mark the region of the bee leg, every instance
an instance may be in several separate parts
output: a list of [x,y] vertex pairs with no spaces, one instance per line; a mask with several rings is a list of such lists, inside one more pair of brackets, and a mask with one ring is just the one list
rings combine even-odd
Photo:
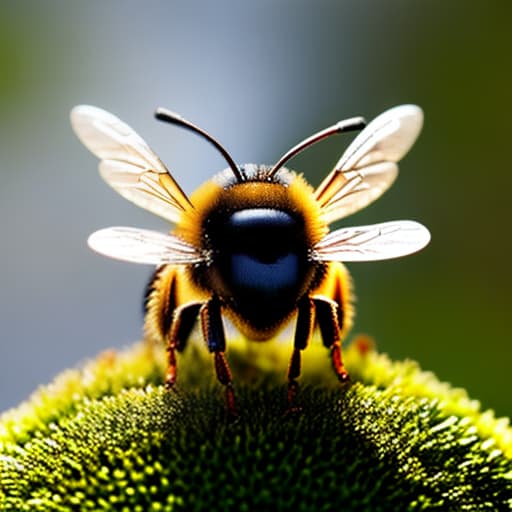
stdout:
[[220,383],[225,386],[226,405],[228,413],[231,418],[237,418],[238,414],[232,382],[232,374],[225,356],[225,352],[226,344],[221,312],[221,304],[218,296],[213,296],[209,301],[202,306],[200,312],[203,335],[209,350],[214,356],[214,364],[217,378]]
[[294,410],[295,399],[298,391],[298,383],[296,379],[300,376],[301,366],[301,356],[300,349],[294,348],[291,357],[288,370],[288,387],[287,396],[288,408]]
[[298,308],[297,321],[294,340],[294,348],[291,357],[288,370],[288,391],[287,395],[288,407],[288,412],[293,412],[300,409],[295,405],[295,401],[299,386],[297,380],[301,372],[301,351],[306,348],[313,332],[314,322],[314,305],[309,297],[304,297],[299,303]]
[[169,389],[173,388],[177,377],[177,366],[176,351],[180,352],[184,350],[188,339],[197,319],[202,303],[194,303],[182,305],[174,311],[171,325],[168,336],[167,350],[168,356],[168,367],[165,382],[165,387]]
[[343,313],[337,302],[326,297],[316,296],[313,298],[316,312],[316,320],[319,326],[324,345],[331,351],[331,359],[333,368],[337,376],[339,381],[343,383],[349,381],[349,375],[344,366],[342,358],[342,354],[340,334],[343,324]]
[[176,347],[176,343],[170,339],[166,348],[167,354],[167,369],[165,381],[165,388],[168,390],[173,389],[176,381],[177,376],[177,372]]

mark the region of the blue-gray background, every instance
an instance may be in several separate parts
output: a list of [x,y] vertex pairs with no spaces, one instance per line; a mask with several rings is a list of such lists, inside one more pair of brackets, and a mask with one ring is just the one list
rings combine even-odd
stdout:
[[[512,11],[508,2],[306,1],[301,0],[125,2],[22,1],[0,3],[0,213],[2,232],[0,259],[0,410],[14,405],[57,373],[111,346],[124,346],[139,338],[141,331],[141,295],[151,269],[108,260],[90,252],[84,243],[89,233],[101,227],[120,224],[165,230],[166,223],[125,201],[102,182],[96,171],[97,160],[82,147],[69,128],[68,112],[75,103],[92,103],[118,114],[148,140],[188,192],[226,165],[210,146],[189,133],[153,121],[152,112],[158,104],[179,111],[217,136],[240,162],[272,163],[295,142],[342,118],[361,114],[371,118],[392,105],[409,102],[419,103],[427,113],[424,133],[401,165],[402,173],[394,187],[374,205],[346,220],[347,225],[405,218],[420,220],[432,230],[432,243],[423,253],[401,260],[351,265],[359,301],[355,331],[373,334],[380,348],[396,358],[411,357],[453,384],[467,388],[473,396],[505,416],[512,413],[510,312],[511,306],[510,235],[511,201],[510,126],[512,81],[510,23]],[[292,162],[314,185],[328,172],[352,136],[326,141]]]

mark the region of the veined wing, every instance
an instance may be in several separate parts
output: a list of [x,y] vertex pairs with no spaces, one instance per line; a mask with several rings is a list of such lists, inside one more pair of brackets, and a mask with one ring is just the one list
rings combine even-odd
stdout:
[[392,221],[373,225],[343,228],[333,231],[324,237],[313,249],[314,259],[320,261],[339,261],[344,262],[384,260],[404,256],[419,251],[430,242],[430,232],[422,225],[413,221]]
[[109,257],[130,262],[156,265],[167,264],[192,264],[200,262],[204,259],[196,248],[174,235],[148,230],[126,227],[111,227],[94,232],[88,239],[89,246],[97,252]]
[[315,198],[320,204],[325,222],[330,223],[356,212],[375,200],[393,183],[398,173],[397,163],[409,150],[420,132],[423,121],[422,109],[414,105],[401,105],[384,112],[367,125],[365,129],[357,136],[344,153],[333,170],[324,180],[315,191]]
[[86,105],[80,105],[72,109],[70,117],[72,126],[77,136],[86,147],[101,160],[99,165],[100,173],[104,180],[124,197],[141,207],[170,221],[176,223],[183,210],[192,206],[188,198],[160,160],[141,137],[126,124],[113,115],[99,108]]

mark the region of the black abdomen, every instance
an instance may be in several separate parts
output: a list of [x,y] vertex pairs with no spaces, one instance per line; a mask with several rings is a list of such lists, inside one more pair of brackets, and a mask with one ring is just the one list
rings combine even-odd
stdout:
[[273,208],[249,208],[228,213],[209,219],[206,236],[212,247],[212,263],[207,271],[210,286],[232,310],[258,330],[267,330],[280,323],[295,309],[297,301],[308,286],[314,273],[314,267],[308,260],[308,250],[303,219],[299,215]]

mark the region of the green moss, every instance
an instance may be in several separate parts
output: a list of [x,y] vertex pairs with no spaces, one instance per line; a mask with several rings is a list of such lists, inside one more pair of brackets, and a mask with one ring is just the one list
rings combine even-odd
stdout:
[[[282,371],[266,373],[260,369],[270,361],[279,369],[275,354],[256,360],[255,365],[266,378],[236,386],[240,417],[236,423],[226,420],[222,390],[211,379],[211,361],[191,349],[188,361],[182,361],[179,392],[166,392],[161,385],[164,364],[163,351],[139,344],[124,353],[103,355],[80,370],[66,371],[53,384],[38,391],[27,403],[4,415],[0,422],[0,502],[5,510],[125,510],[129,511],[192,510],[252,510],[274,508],[285,510],[441,510],[512,510],[512,483],[511,432],[505,420],[496,420],[491,413],[481,414],[478,405],[463,392],[443,384],[411,362],[391,363],[386,356],[362,350],[362,343],[354,343],[345,356],[354,382],[342,389],[321,371],[307,376],[298,398],[302,412],[287,415]],[[230,354],[234,371],[257,379],[258,371],[251,372],[243,356],[245,347]],[[326,352],[312,350],[311,367],[322,368]]]

